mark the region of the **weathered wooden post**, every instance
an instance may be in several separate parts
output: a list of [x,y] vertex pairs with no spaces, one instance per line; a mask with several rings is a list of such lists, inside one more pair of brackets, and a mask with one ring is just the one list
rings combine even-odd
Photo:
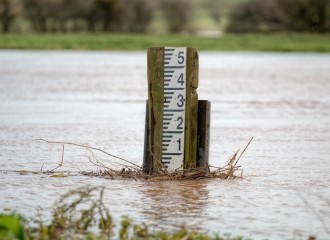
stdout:
[[[204,136],[210,132],[204,129],[209,127],[209,104],[199,104],[197,92],[199,67],[199,58],[196,49],[189,47],[156,47],[148,49],[148,95],[146,115],[144,160],[143,167],[146,172],[151,173],[157,173],[161,167],[165,167],[170,173],[179,170],[190,169],[208,165],[208,160],[208,141],[209,137]],[[204,115],[208,117],[199,117],[199,112]],[[198,124],[198,119],[201,119],[202,124]],[[203,144],[199,145],[198,138]],[[202,132],[203,136],[199,136]]]

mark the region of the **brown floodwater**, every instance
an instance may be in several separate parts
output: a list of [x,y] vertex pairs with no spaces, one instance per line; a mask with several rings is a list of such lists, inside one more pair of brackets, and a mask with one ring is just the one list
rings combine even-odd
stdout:
[[[231,154],[244,147],[250,138],[255,138],[240,161],[244,171],[243,178],[230,181],[216,179],[172,182],[148,182],[128,180],[110,180],[102,178],[83,176],[77,173],[81,171],[97,171],[97,167],[89,162],[90,153],[79,147],[66,146],[63,166],[57,170],[73,173],[70,177],[56,178],[40,174],[17,174],[21,170],[32,171],[49,170],[57,166],[61,159],[62,145],[48,145],[34,139],[43,138],[48,140],[72,142],[96,147],[142,165],[144,134],[145,102],[147,95],[146,52],[37,51],[1,51],[0,52],[0,211],[10,210],[19,212],[28,217],[35,217],[39,210],[45,219],[49,219],[53,204],[60,194],[85,186],[105,186],[105,202],[116,221],[126,214],[139,222],[145,222],[157,229],[175,229],[182,225],[210,233],[229,233],[257,239],[305,239],[312,233],[320,239],[330,239],[330,55],[309,53],[248,53],[200,52],[200,70],[199,99],[208,99],[212,102],[210,164],[216,166],[223,166]],[[107,165],[120,168],[118,160],[98,154],[99,161]]]

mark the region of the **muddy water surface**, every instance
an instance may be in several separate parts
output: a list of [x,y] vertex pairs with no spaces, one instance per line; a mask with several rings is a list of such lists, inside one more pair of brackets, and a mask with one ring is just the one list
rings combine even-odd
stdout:
[[[200,52],[200,77],[199,98],[211,100],[212,104],[210,164],[218,166],[224,165],[231,154],[244,147],[252,135],[254,140],[240,162],[244,170],[244,179],[231,181],[213,180],[151,183],[100,179],[78,175],[62,178],[53,178],[48,175],[32,174],[17,174],[17,170],[37,171],[53,169],[60,162],[62,146],[45,144],[34,140],[40,138],[57,141],[65,141],[94,146],[137,163],[142,164],[144,130],[145,100],[147,96],[146,52],[4,51],[0,51],[0,210],[12,209],[32,218],[42,208],[47,220],[53,204],[60,194],[82,186],[106,186],[105,200],[115,219],[127,214],[140,222],[146,222],[158,228],[171,229],[184,225],[211,233],[222,232],[258,239],[305,239],[313,233],[320,239],[330,239],[330,54],[229,53]],[[79,147],[67,146],[65,150],[64,163],[60,170],[73,172],[98,170],[88,159],[89,153]],[[99,160],[106,164],[116,165],[116,160],[100,155]]]

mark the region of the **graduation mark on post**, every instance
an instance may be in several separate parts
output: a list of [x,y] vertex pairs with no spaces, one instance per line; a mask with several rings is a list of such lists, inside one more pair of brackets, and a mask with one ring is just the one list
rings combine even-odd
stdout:
[[164,97],[163,114],[162,137],[162,162],[167,169],[171,172],[176,170],[180,170],[183,168],[184,152],[185,121],[186,91],[186,63],[187,49],[182,47],[165,47],[164,52]]

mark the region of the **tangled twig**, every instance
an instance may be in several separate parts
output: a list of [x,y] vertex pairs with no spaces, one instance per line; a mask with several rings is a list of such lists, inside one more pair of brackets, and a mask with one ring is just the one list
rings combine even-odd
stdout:
[[[50,141],[43,139],[36,139],[51,144],[63,144],[61,162],[55,168],[47,172],[52,172],[63,165],[64,151],[64,145],[69,145],[86,148],[92,156],[88,157],[89,161],[98,168],[97,173],[93,172],[80,172],[81,174],[91,176],[103,176],[112,179],[121,178],[138,180],[137,179],[152,181],[156,181],[187,180],[205,178],[218,178],[231,180],[237,178],[237,177],[242,178],[243,174],[243,169],[237,165],[242,156],[254,138],[252,137],[247,144],[241,153],[239,155],[239,149],[230,157],[224,167],[219,167],[207,166],[198,168],[190,169],[178,170],[174,172],[168,172],[159,159],[152,153],[151,154],[160,166],[159,171],[151,175],[145,173],[141,167],[126,159],[116,156],[98,148],[69,142]],[[116,170],[107,166],[98,160],[93,151],[93,150],[98,151],[107,155],[125,162],[126,164],[119,163],[123,168],[120,170]],[[236,176],[236,171],[240,171],[240,176]],[[210,167],[216,169],[212,171],[209,171]]]
[[[130,164],[135,167],[139,169],[141,169],[141,167],[126,159],[116,156],[105,151],[99,148],[88,146],[80,144],[73,143],[69,142],[51,141],[50,141],[43,139],[35,139],[38,141],[43,141],[50,144],[63,144],[63,146],[66,145],[71,145],[81,147],[88,149],[90,149],[98,151],[103,153],[109,156],[123,161]],[[64,150],[64,147],[63,148]]]

